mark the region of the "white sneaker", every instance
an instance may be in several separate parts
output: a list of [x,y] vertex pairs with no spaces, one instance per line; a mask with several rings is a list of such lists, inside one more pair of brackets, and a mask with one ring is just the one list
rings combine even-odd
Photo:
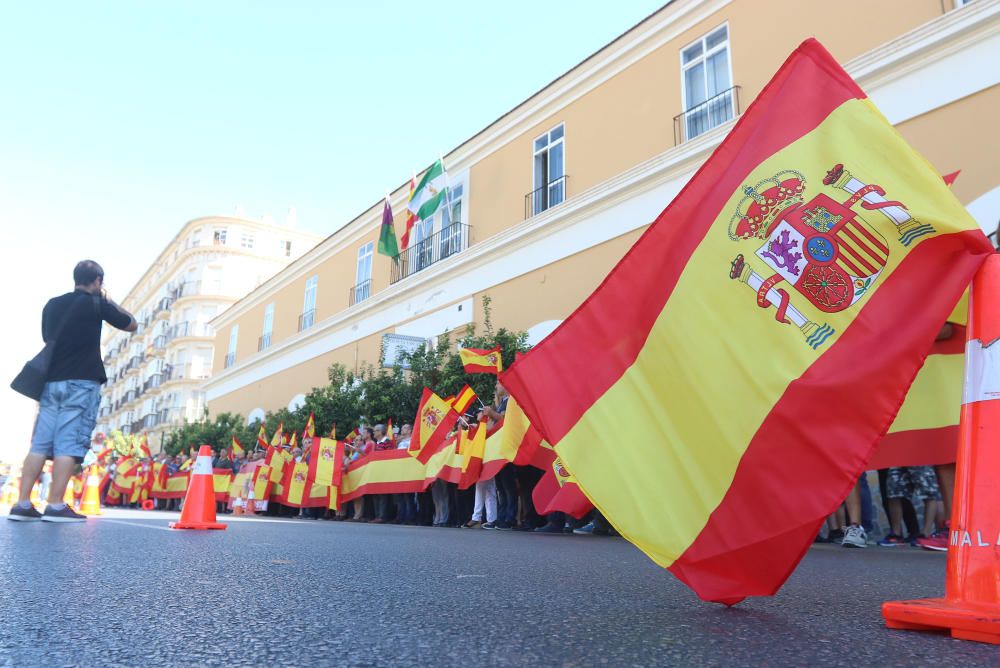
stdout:
[[841,543],[843,547],[854,548],[867,548],[867,537],[866,533],[862,527],[858,525],[851,525],[846,528],[844,537]]

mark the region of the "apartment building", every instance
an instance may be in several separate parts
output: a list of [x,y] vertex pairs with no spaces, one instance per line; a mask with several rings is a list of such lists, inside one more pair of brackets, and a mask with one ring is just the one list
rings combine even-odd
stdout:
[[[448,206],[416,229],[410,245],[394,260],[374,253],[383,204],[375,191],[372,205],[290,266],[248,294],[212,322],[216,332],[213,376],[203,384],[211,415],[230,410],[254,419],[267,410],[297,406],[310,388],[325,384],[327,367],[336,362],[358,369],[362,364],[392,363],[396,352],[482,320],[481,296],[491,295],[494,324],[528,331],[532,343],[543,338],[582,302],[711,153],[790,52],[805,38],[815,35],[841,61],[903,136],[925,155],[941,174],[962,170],[952,190],[990,233],[1000,217],[1000,176],[996,169],[1000,146],[994,111],[1000,107],[1000,50],[1000,2],[996,0],[896,0],[825,3],[784,0],[674,0],[443,156],[451,186]],[[396,221],[405,220],[406,182],[389,196]]]
[[210,322],[238,300],[311,249],[322,237],[284,225],[277,225],[230,217],[205,217],[188,221],[121,302],[138,320],[138,330],[132,334],[106,328],[103,344],[109,381],[103,389],[97,429],[106,432],[117,428],[126,433],[149,432],[152,449],[156,452],[163,434],[173,427],[205,417],[206,400],[200,384],[212,374],[215,331]]

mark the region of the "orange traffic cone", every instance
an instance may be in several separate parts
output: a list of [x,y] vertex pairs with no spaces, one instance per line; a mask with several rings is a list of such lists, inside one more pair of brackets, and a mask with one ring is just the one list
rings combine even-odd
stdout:
[[84,486],[81,502],[79,508],[79,513],[90,516],[97,516],[102,514],[100,503],[100,479],[97,473],[96,466],[91,466],[88,471]]
[[194,529],[199,530],[210,529],[225,530],[227,525],[216,522],[214,482],[212,463],[212,451],[209,445],[201,445],[199,452],[191,473],[190,480],[184,500],[180,521],[172,523],[168,526],[175,529]]
[[966,348],[965,383],[957,457],[955,492],[947,558],[945,598],[887,602],[881,608],[888,628],[898,629],[949,631],[954,638],[1000,644],[1000,485],[995,484],[1000,471],[1000,450],[996,442],[1000,435],[1000,305],[996,302],[1000,289],[1000,254],[988,258],[974,279],[970,298]]

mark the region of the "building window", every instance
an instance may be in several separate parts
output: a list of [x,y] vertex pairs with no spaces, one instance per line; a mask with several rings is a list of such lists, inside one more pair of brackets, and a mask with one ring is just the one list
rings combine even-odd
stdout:
[[463,243],[464,238],[462,224],[462,213],[464,193],[464,185],[460,183],[449,189],[448,195],[448,204],[445,208],[442,224],[442,229],[439,252],[440,259],[444,259],[464,248]]
[[218,228],[214,230],[213,237],[213,245],[226,245],[227,231],[225,228]]
[[565,200],[566,188],[564,137],[564,125],[561,124],[534,140],[533,149],[533,190],[530,196],[529,209],[533,216]]
[[265,307],[263,325],[263,332],[259,343],[258,350],[263,350],[270,346],[271,340],[271,336],[273,328],[274,312],[275,307],[274,303],[270,303]]
[[235,362],[238,339],[238,332],[239,326],[238,324],[231,327],[227,354],[225,360],[225,368],[231,367]]
[[355,287],[353,291],[352,303],[357,303],[369,298],[371,291],[371,282],[374,242],[369,242],[358,249],[356,272],[356,280]]
[[728,35],[728,26],[724,25],[694,43],[681,50],[681,65],[683,105],[683,123],[685,139],[691,139],[732,119],[735,114]]
[[280,252],[286,257],[291,257],[292,241],[285,240],[280,242]]
[[201,234],[202,230],[200,228],[193,231],[190,241],[190,247],[199,247],[201,242]]
[[254,239],[253,235],[249,234],[241,234],[241,248],[248,249],[253,249],[254,245]]
[[318,276],[313,276],[306,281],[303,306],[303,311],[299,318],[299,332],[312,326],[315,320],[315,316],[316,294],[318,282]]

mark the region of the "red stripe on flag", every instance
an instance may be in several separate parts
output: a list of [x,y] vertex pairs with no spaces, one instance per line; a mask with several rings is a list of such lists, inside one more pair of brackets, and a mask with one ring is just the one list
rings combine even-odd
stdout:
[[[748,595],[770,595],[776,592],[811,544],[822,522],[847,496],[891,424],[941,325],[938,314],[950,311],[966,287],[966,282],[952,278],[972,275],[985,256],[971,254],[969,249],[988,246],[978,230],[930,238],[919,243],[873,295],[854,321],[833,344],[800,378],[792,382],[758,429],[741,460],[728,491],[697,538],[669,569],[706,600],[733,603]],[[910,335],[908,343],[889,345],[871,332],[891,332],[905,322],[907,330],[927,333],[924,338]],[[769,504],[755,503],[762,489],[781,496]]]
[[[593,293],[572,315],[502,375],[502,382],[516,398],[531,422],[550,443],[557,443],[579,419],[626,371],[643,347],[654,322],[659,317],[694,249],[700,244],[732,194],[738,190],[748,174],[764,160],[817,127],[833,111],[847,100],[866,97],[861,89],[847,76],[822,45],[812,38],[804,42],[792,54],[716,150]],[[587,383],[565,383],[579,372],[581,360],[587,361]],[[823,86],[806,86],[803,81],[823,81]],[[786,94],[786,87],[794,88],[796,94]],[[616,313],[618,317],[608,320],[606,313]],[[810,91],[804,98],[799,92]]]
[[[839,244],[841,253],[840,259],[845,262],[849,262],[848,258],[845,256],[844,251],[848,253],[859,263],[864,266],[866,273],[859,273],[854,275],[870,275],[878,272],[878,267],[869,262],[867,259],[851,246],[844,243]],[[854,237],[843,227],[841,233],[850,238]]]
[[922,466],[948,464],[956,461],[959,428],[957,424],[938,428],[909,430],[887,434],[878,445],[874,455],[868,464],[868,469],[877,469],[906,466]]
[[888,247],[879,239],[865,228],[865,226],[860,224],[855,220],[851,220],[849,226],[855,231],[861,234],[869,241],[871,245],[875,247],[884,255],[880,258],[875,256],[877,260],[884,261],[888,257],[889,251]]

